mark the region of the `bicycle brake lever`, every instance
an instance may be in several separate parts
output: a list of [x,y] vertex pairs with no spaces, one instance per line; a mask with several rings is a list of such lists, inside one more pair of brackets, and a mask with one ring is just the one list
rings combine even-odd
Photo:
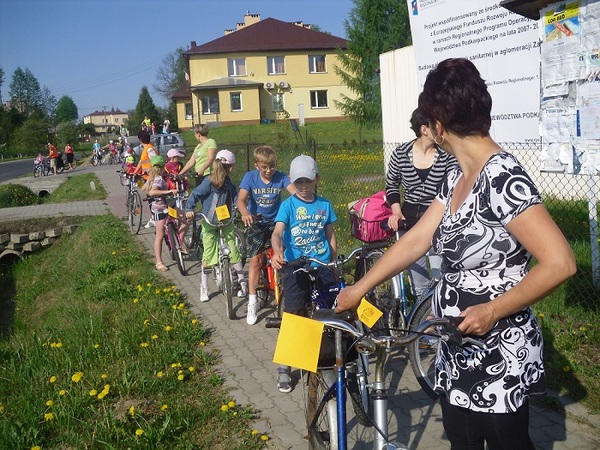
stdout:
[[477,339],[467,336],[463,336],[461,332],[458,328],[458,326],[464,319],[464,317],[447,316],[448,323],[444,327],[448,337],[448,342],[453,345],[462,346],[469,344],[478,347],[482,349],[487,349],[486,345],[481,341]]

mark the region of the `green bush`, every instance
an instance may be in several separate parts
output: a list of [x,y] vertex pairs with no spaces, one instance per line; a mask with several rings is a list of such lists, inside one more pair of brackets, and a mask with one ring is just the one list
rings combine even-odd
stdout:
[[9,184],[0,186],[0,208],[25,206],[34,205],[39,203],[39,197],[32,192],[29,188],[18,184]]

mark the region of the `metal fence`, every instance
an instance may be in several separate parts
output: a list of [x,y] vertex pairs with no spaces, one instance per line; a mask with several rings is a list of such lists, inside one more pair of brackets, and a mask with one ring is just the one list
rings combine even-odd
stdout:
[[[600,177],[595,176],[540,172],[539,144],[499,143],[505,150],[514,154],[524,166],[540,190],[546,206],[554,219],[571,244],[577,259],[578,273],[570,283],[574,289],[569,289],[584,305],[597,311],[600,305],[600,257],[598,253],[598,212],[591,208],[598,202],[589,199],[598,188]],[[357,144],[318,144],[313,141],[309,144],[292,144],[276,147],[278,155],[278,168],[287,173],[292,159],[302,153],[311,155],[318,163],[320,179],[317,192],[331,201],[338,217],[335,229],[341,253],[347,253],[360,243],[350,235],[350,223],[348,211],[348,203],[384,189],[385,185],[385,167],[396,144],[367,143]],[[260,143],[250,143],[242,145],[230,145],[219,143],[219,148],[227,148],[236,154],[237,166],[231,177],[237,186],[245,171],[253,169],[252,152]]]

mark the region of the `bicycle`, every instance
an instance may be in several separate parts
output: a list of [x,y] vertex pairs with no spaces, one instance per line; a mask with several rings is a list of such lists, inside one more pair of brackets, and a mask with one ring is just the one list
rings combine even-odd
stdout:
[[103,151],[99,151],[101,152],[94,152],[91,163],[94,167],[100,164],[104,164],[105,162],[105,155]]
[[120,171],[118,171],[122,185],[127,187],[126,207],[127,215],[127,220],[130,231],[133,234],[137,234],[141,228],[142,220],[142,199],[138,189],[138,183],[143,177],[139,174],[130,174]]
[[[404,271],[374,288],[366,297],[374,305],[383,312],[383,316],[375,327],[383,329],[393,335],[406,328],[412,329],[432,315],[431,301],[437,280],[433,279],[425,291],[410,304],[404,279]],[[433,388],[435,371],[435,356],[437,352],[438,341],[435,337],[424,335],[419,337],[408,346],[409,358],[412,370],[420,386],[433,400],[437,399],[438,395]],[[366,245],[363,253],[359,256],[354,279],[358,281],[376,262],[391,245],[389,241],[385,240]],[[394,234],[397,241],[400,237],[400,231],[409,229],[405,221],[400,221],[398,229]],[[387,228],[387,220],[383,220],[380,225],[385,229]]]
[[50,172],[50,168],[49,163],[45,157],[42,161],[39,161],[35,160],[34,163],[34,177],[36,178],[42,176],[48,176]]
[[[184,247],[179,232],[179,213],[185,216],[185,214],[182,209],[169,206],[167,208],[167,216],[164,225],[165,232],[164,235],[164,240],[166,245],[173,260],[175,260],[179,270],[182,275],[187,275],[184,258],[185,254],[183,251]],[[159,198],[164,199],[167,204],[175,198],[175,205],[180,199],[181,201],[179,193],[174,195],[168,194],[147,197],[143,200],[151,202]]]
[[[231,249],[224,234],[224,228],[233,223],[235,218],[235,211],[227,217],[224,217],[221,221],[220,219],[215,223],[210,221],[206,215],[201,212],[197,213],[207,224],[217,229],[218,241],[218,264],[209,268],[202,268],[206,272],[213,272],[215,283],[218,290],[222,292],[226,300],[226,314],[229,319],[234,319],[235,315],[233,309],[233,298],[234,282],[233,271],[230,259]],[[199,228],[195,234],[200,234],[202,227],[197,227]],[[194,214],[194,224],[195,222],[195,216]],[[234,226],[234,234],[236,229]]]
[[[283,312],[282,289],[281,277],[278,270],[272,266],[271,262],[274,252],[270,245],[263,252],[263,263],[260,269],[258,284],[256,288],[256,295],[261,309],[267,305],[270,297],[272,297],[275,304],[276,316],[281,317]],[[254,222],[246,230],[252,227],[255,223],[261,226],[265,225],[269,222],[260,214],[254,215]]]
[[405,330],[395,335],[385,334],[381,335],[372,330],[365,332],[349,323],[353,316],[347,312],[336,314],[332,311],[321,310],[312,315],[314,319],[335,330],[336,351],[335,382],[330,384],[320,373],[309,373],[306,413],[310,449],[332,449],[343,450],[347,448],[346,410],[345,406],[346,370],[345,359],[341,344],[343,331],[355,339],[355,348],[359,354],[376,355],[374,381],[369,386],[372,405],[370,412],[365,411],[375,431],[373,448],[378,450],[407,449],[404,445],[389,441],[388,432],[388,399],[385,378],[385,369],[392,347],[405,347],[416,341],[422,335],[434,336],[441,341],[453,345],[469,345],[485,349],[483,342],[470,337],[463,337],[457,327],[463,321],[463,317],[453,317],[435,318],[421,323],[414,328]]

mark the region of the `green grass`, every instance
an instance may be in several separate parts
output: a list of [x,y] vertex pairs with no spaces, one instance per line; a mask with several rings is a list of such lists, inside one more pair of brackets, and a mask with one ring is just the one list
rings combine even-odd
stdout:
[[12,271],[3,270],[1,283],[3,287],[2,314],[2,339],[0,343],[1,378],[0,387],[0,449],[50,448],[255,449],[264,448],[263,436],[250,428],[254,415],[252,406],[236,405],[223,387],[207,330],[190,312],[185,298],[178,290],[156,274],[132,237],[119,220],[110,215],[85,219],[73,236],[64,236],[52,246],[16,264]]

